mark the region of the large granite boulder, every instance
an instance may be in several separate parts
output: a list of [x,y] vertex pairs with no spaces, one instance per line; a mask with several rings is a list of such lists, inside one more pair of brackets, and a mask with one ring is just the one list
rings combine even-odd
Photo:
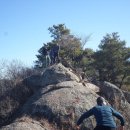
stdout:
[[[21,121],[20,122],[16,122],[11,124],[11,125],[8,125],[5,127],[2,128],[2,130],[48,130],[41,126],[40,123],[38,122],[38,125],[37,122],[21,122]],[[48,129],[49,130],[49,129]]]
[[[45,70],[43,74],[42,74],[37,78],[33,80],[33,77],[30,81],[30,77],[24,81],[25,84],[30,86],[30,88],[32,88],[34,92],[33,96],[31,96],[23,106],[20,111],[21,113],[19,117],[11,124],[7,126],[1,128],[1,130],[23,130],[21,129],[29,130],[27,129],[36,130],[76,130],[76,123],[81,114],[96,105],[96,100],[99,95],[100,95],[104,96],[107,101],[108,102],[116,109],[120,111],[126,119],[126,129],[128,130],[130,129],[130,125],[128,124],[130,121],[130,105],[126,100],[124,95],[122,91],[114,85],[111,84],[107,82],[102,83],[97,86],[90,83],[86,83],[80,82],[80,81],[77,75],[68,69],[66,68],[61,64],[57,64],[50,67]],[[85,120],[81,127],[82,130],[93,130],[96,124],[94,117],[93,116]],[[25,119],[25,118],[29,118],[29,120],[33,120],[28,123]]]
[[[32,118],[36,118],[37,116],[43,118],[43,117],[48,119],[50,122],[54,122],[59,128],[60,129],[70,129],[68,128],[74,129],[76,124],[77,119],[79,118],[81,114],[87,110],[89,110],[92,106],[96,105],[96,99],[98,96],[97,94],[90,90],[91,89],[84,86],[80,83],[78,83],[75,81],[66,81],[53,85],[49,85],[41,89],[32,97],[27,101],[22,110],[22,113],[25,115],[31,116]],[[83,124],[84,129],[87,128],[88,130],[92,130],[94,128],[95,122],[94,118],[92,117],[87,120],[87,124],[85,127]]]
[[33,118],[24,117],[20,119],[11,124],[1,128],[3,129],[1,130],[53,130],[51,129],[56,130],[55,128],[50,125],[48,121],[44,120],[44,123],[42,120],[41,122],[31,119]]
[[26,85],[31,87],[34,92],[40,88],[45,86],[48,85],[52,84],[56,84],[60,82],[67,81],[75,81],[79,82],[80,80],[78,76],[72,72],[73,71],[69,68],[64,67],[60,62],[59,64],[55,64],[51,66],[44,70],[44,72],[40,75],[33,75],[23,80],[23,83]]

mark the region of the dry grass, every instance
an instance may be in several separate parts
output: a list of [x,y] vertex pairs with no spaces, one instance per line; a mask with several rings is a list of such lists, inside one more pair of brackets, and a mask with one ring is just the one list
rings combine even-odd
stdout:
[[9,123],[16,118],[17,114],[17,110],[18,112],[20,108],[28,98],[29,97],[32,95],[32,91],[27,87],[22,84],[23,83],[18,83],[18,84],[13,86],[13,85],[8,88],[10,89],[6,89],[2,94],[1,92],[0,99],[0,126],[1,126],[5,125]]

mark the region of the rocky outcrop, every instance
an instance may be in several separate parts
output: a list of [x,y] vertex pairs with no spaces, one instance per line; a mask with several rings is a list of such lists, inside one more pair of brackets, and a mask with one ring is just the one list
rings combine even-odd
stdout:
[[54,65],[49,67],[40,75],[35,75],[31,76],[24,80],[23,81],[25,85],[26,83],[26,85],[31,87],[34,92],[39,89],[39,88],[44,87],[51,84],[56,84],[60,82],[67,81],[75,81],[79,82],[80,80],[78,76],[72,72],[72,70],[68,68],[66,68],[61,64],[59,63],[58,65]]
[[108,82],[104,82],[99,84],[100,90],[100,94],[105,97],[105,98],[111,105],[113,107],[118,110],[122,113],[123,113],[124,116],[126,121],[126,128],[129,129],[130,129],[130,126],[128,122],[130,122],[130,105],[127,101],[123,92],[123,91],[113,84],[112,84]]
[[[77,75],[68,69],[66,68],[61,64],[57,64],[50,67],[45,70],[44,73],[38,76],[32,76],[28,78],[23,81],[26,85],[30,86],[34,93],[27,101],[23,106],[21,109],[21,115],[11,124],[7,126],[1,128],[1,130],[30,130],[28,129],[35,130],[76,130],[76,123],[78,119],[82,113],[96,105],[96,98],[100,95],[104,96],[111,105],[122,113],[126,119],[126,129],[130,129],[128,122],[130,122],[130,105],[126,100],[124,95],[122,91],[115,86],[107,82],[102,83],[97,86],[90,83],[80,82],[80,81]],[[82,130],[92,130],[96,126],[94,117],[89,117],[82,125]]]
[[125,97],[128,102],[129,104],[130,102],[130,92],[124,91],[123,92]]
[[[39,122],[38,123],[36,121],[33,121],[33,122],[25,122],[26,121],[22,122],[21,120],[20,122],[16,122],[11,124],[12,124],[2,128],[2,130],[47,130],[47,129],[46,129],[43,127],[40,124]],[[49,129],[48,130],[49,130]]]
[[[67,127],[74,128],[75,125],[77,120],[81,114],[85,111],[89,109],[96,104],[95,100],[96,100],[97,95],[81,84],[74,81],[65,81],[54,85],[49,85],[39,90],[24,106],[22,110],[22,113],[26,115],[32,116],[34,118],[40,115],[41,118],[46,118],[51,122],[55,122],[57,126],[59,126],[60,129],[66,128],[64,128],[66,123]],[[88,120],[89,128],[87,129],[92,129],[94,120],[95,119],[91,118],[89,119]]]

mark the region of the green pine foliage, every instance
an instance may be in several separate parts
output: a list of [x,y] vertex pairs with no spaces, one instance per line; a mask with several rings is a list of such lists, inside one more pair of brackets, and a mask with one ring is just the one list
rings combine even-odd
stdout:
[[122,87],[128,88],[130,84],[130,48],[126,46],[126,42],[122,40],[120,40],[120,37],[117,32],[115,32],[111,34],[106,34],[101,41],[99,45],[99,50],[93,51],[93,50],[89,48],[85,48],[85,45],[88,40],[89,39],[85,39],[84,41],[80,38],[76,36],[71,34],[69,29],[63,24],[58,24],[48,28],[50,34],[52,38],[52,41],[48,43],[44,43],[42,47],[39,49],[37,57],[37,61],[35,61],[35,67],[44,69],[45,67],[45,57],[43,49],[47,47],[49,50],[54,44],[58,43],[60,46],[60,51],[59,53],[60,57],[60,61],[63,65],[67,67],[71,67],[75,69],[80,69],[85,72],[85,73],[89,78],[93,80],[94,79],[101,81],[107,81],[112,83],[116,85],[121,88]]
[[108,81],[114,84],[115,84],[120,87],[127,82],[126,81],[126,80],[130,74],[129,71],[129,67],[130,63],[127,61],[128,57],[129,50],[125,45],[125,41],[121,41],[119,36],[118,33],[111,33],[113,34],[108,34],[104,37],[99,46],[100,51],[99,49],[94,55],[95,61],[94,66],[95,68],[98,72],[99,76],[99,80],[104,81]]

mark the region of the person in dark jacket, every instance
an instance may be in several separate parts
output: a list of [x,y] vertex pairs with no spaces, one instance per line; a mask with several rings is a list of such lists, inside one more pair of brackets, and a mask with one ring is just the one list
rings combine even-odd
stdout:
[[95,116],[96,122],[97,124],[95,128],[93,129],[96,130],[116,130],[116,124],[113,118],[113,116],[114,116],[119,119],[121,123],[120,130],[124,130],[124,126],[125,122],[123,116],[121,114],[111,107],[106,105],[104,98],[100,97],[98,97],[97,100],[97,106],[96,106],[92,108],[88,111],[86,112],[82,115],[81,116],[77,122],[77,129],[79,129],[79,125],[83,122],[83,120],[93,115]]
[[51,56],[52,64],[55,64],[57,60],[58,63],[60,61],[59,57],[59,53],[60,47],[57,42],[51,49],[50,56]]

